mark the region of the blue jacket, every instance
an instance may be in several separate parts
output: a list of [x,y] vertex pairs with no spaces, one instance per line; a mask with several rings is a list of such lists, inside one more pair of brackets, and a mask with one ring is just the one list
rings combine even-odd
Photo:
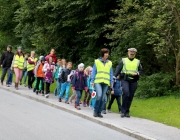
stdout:
[[87,86],[87,77],[84,72],[85,71],[79,72],[81,71],[77,71],[74,75],[73,79],[72,80],[72,88],[76,90],[87,90],[88,89]]
[[87,83],[88,87],[89,90],[93,90],[93,88],[91,84],[91,77],[90,75],[87,79]]
[[121,96],[122,95],[121,82],[119,79],[115,79],[117,80],[114,80],[113,89],[112,89],[114,92],[115,93],[111,95],[117,96]]
[[[91,77],[91,83],[94,83],[95,77],[97,73],[97,69],[96,64],[94,64]],[[111,66],[110,73],[110,85],[114,84],[113,83],[113,70]],[[101,57],[99,59],[104,65],[110,60],[106,60],[106,62],[103,61]]]

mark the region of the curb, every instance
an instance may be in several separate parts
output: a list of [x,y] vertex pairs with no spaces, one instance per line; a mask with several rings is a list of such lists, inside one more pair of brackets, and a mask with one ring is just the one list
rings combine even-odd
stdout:
[[1,89],[8,91],[21,96],[44,104],[67,112],[83,118],[93,122],[109,128],[117,131],[132,137],[137,139],[140,140],[158,140],[154,138],[148,136],[131,130],[123,127],[121,127],[114,125],[111,124],[106,122],[103,122],[103,119],[95,118],[93,116],[89,116],[85,114],[77,112],[74,110],[69,109],[62,106],[57,105],[59,104],[53,103],[50,101],[43,99],[39,99],[35,97],[29,96],[31,95],[26,95],[21,93],[16,90],[13,90],[5,88],[1,86]]

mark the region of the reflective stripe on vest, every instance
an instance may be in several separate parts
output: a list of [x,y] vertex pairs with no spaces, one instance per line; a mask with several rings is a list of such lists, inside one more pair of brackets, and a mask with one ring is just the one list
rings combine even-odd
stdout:
[[20,69],[24,69],[24,57],[22,56],[19,57],[17,54],[15,57],[14,64],[13,68],[14,67],[16,67]]
[[[29,71],[34,70],[35,66],[34,64],[29,64],[27,60],[27,71]],[[32,59],[30,60],[36,62],[37,60],[37,58],[34,59],[30,57],[27,59]]]
[[123,68],[121,72],[126,74],[130,74],[137,73],[138,72],[138,68],[140,63],[140,60],[136,59],[136,58],[133,60],[132,61],[127,58],[122,58],[123,64]]
[[112,66],[112,62],[110,61],[106,62],[105,66],[103,63],[104,62],[102,62],[98,59],[96,60],[95,61],[95,62],[97,70],[97,74],[96,74],[94,83],[104,83],[108,85],[110,85],[110,70]]

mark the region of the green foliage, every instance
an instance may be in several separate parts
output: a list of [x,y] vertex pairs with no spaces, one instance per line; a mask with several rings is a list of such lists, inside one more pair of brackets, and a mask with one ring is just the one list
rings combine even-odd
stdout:
[[136,97],[140,98],[144,98],[157,97],[162,96],[169,95],[178,90],[176,89],[178,88],[174,87],[175,74],[173,73],[163,73],[159,72],[161,73],[152,74],[151,76],[145,76],[141,77],[141,79],[138,84],[138,88],[136,92]]

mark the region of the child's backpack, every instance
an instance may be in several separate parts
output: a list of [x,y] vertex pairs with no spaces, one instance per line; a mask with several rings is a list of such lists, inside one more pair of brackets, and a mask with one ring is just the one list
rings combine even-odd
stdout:
[[68,80],[66,80],[72,84],[72,80],[74,76],[76,71],[75,70],[71,70],[71,72],[68,76]]
[[[76,78],[78,81],[79,77],[79,71],[76,71]],[[83,74],[83,77],[86,77],[85,71]]]

